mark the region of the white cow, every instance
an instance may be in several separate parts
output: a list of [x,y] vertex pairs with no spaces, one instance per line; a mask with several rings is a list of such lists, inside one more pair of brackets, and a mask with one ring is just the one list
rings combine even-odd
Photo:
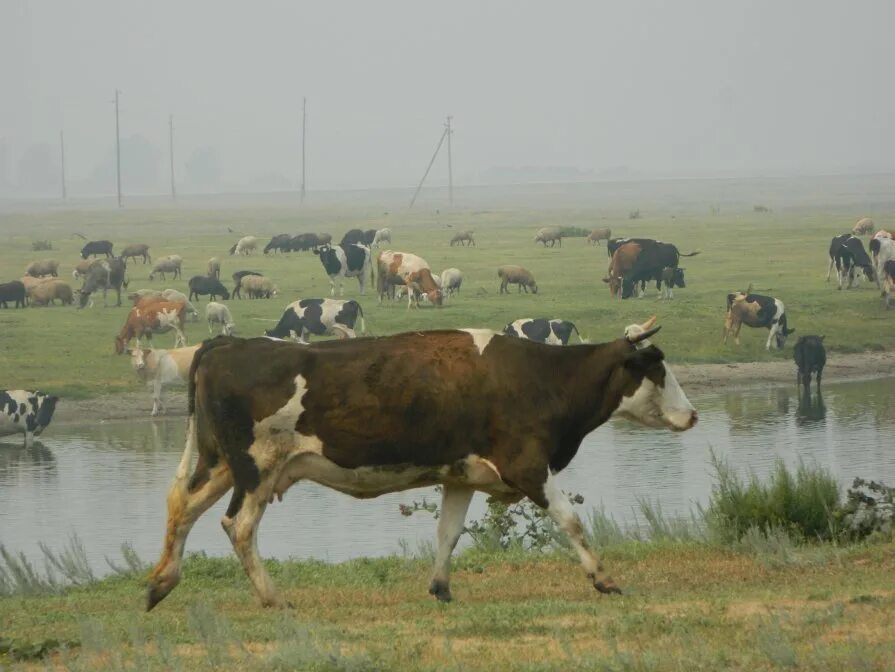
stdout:
[[226,305],[216,302],[209,302],[206,306],[206,318],[208,323],[209,333],[213,334],[212,324],[221,324],[221,334],[228,336],[234,335],[235,325],[232,315]]
[[176,384],[184,384],[188,381],[190,368],[194,356],[201,344],[167,350],[162,349],[154,350],[144,350],[138,345],[129,351],[131,356],[131,364],[139,379],[152,389],[153,401],[152,416],[166,413],[163,401],[163,392],[165,386]]
[[887,261],[895,260],[895,240],[888,237],[882,236],[873,238],[870,243],[870,248],[876,274],[876,281],[878,286],[885,296],[886,291],[884,285],[884,268]]

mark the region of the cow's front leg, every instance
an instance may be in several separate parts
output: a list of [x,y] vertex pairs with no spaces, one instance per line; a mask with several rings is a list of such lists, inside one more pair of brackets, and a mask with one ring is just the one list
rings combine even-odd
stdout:
[[26,429],[24,436],[24,446],[26,449],[31,447],[33,442],[33,432]]
[[441,512],[437,530],[437,551],[429,593],[442,602],[449,602],[452,598],[450,588],[450,561],[451,555],[463,531],[467,512],[474,490],[458,486],[444,485]]

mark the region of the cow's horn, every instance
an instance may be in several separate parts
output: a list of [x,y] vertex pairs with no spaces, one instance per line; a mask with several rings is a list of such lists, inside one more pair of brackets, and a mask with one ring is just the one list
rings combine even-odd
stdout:
[[645,331],[652,329],[658,317],[654,315],[647,320],[647,321],[639,326]]
[[654,335],[661,329],[661,325],[639,333],[626,333],[626,339],[633,344],[637,344],[642,342]]

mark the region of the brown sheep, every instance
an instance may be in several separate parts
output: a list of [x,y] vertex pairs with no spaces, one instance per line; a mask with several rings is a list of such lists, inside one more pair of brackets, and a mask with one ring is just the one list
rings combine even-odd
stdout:
[[149,252],[150,248],[147,244],[140,243],[126,246],[123,250],[120,256],[126,262],[128,258],[132,258],[136,262],[136,257],[142,257],[144,265],[148,262],[153,263]]
[[26,275],[37,278],[46,277],[44,276],[58,277],[58,272],[59,262],[52,259],[43,259],[43,260],[31,262],[26,269]]
[[181,255],[170,255],[166,257],[158,259],[152,271],[149,275],[149,280],[152,281],[156,275],[161,275],[164,281],[166,278],[165,273],[173,273],[174,280],[181,275],[182,259]]
[[599,228],[593,229],[586,239],[589,244],[594,244],[599,246],[599,240],[610,240],[611,236],[611,228]]
[[26,294],[30,297],[32,289],[39,285],[49,282],[53,281],[53,277],[45,278],[35,278],[31,276],[25,275],[20,280],[23,284],[25,286]]
[[477,246],[474,239],[474,232],[471,230],[464,230],[456,233],[450,241],[450,246],[457,244],[461,246],[465,244],[473,246]]
[[73,292],[70,286],[66,283],[60,280],[48,280],[33,287],[30,293],[30,299],[31,305],[38,306],[53,304],[56,299],[59,299],[63,305],[71,305],[73,302]]
[[534,242],[542,242],[545,248],[549,242],[551,247],[554,247],[557,241],[562,247],[562,230],[558,227],[542,227],[535,235]]
[[517,284],[520,293],[524,289],[526,294],[531,289],[532,294],[537,294],[538,288],[534,278],[531,272],[521,266],[509,265],[505,265],[498,268],[498,276],[501,280],[499,294],[508,293],[507,284]]
[[86,276],[90,266],[94,260],[81,260],[75,267],[72,273],[73,279],[77,280],[82,278]]
[[875,224],[872,219],[866,217],[859,220],[854,226],[852,232],[854,236],[871,233],[875,230]]
[[208,260],[207,269],[207,275],[211,278],[220,279],[221,268],[221,264],[217,257],[213,257]]

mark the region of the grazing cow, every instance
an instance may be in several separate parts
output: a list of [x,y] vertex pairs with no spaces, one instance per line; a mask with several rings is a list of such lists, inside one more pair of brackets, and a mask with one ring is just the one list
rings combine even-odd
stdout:
[[248,270],[234,272],[231,277],[234,283],[234,289],[232,294],[234,298],[242,298],[240,290],[241,282],[242,278],[253,275],[259,276],[263,274],[259,272]]
[[354,244],[333,246],[326,244],[313,251],[315,255],[318,255],[331,284],[331,296],[335,295],[337,280],[339,284],[339,291],[340,297],[344,292],[344,279],[348,277],[354,277],[358,279],[361,295],[365,295],[365,285],[368,272],[372,281],[371,253],[369,247],[361,243],[352,243]]
[[166,280],[166,273],[173,273],[173,278],[182,277],[182,256],[174,254],[157,260],[152,270],[149,275],[149,280],[152,281],[156,275],[161,275],[162,280]]
[[78,280],[86,277],[88,271],[90,266],[96,260],[83,260],[78,262],[72,272],[72,279]]
[[452,247],[456,245],[463,246],[476,246],[474,235],[474,231],[470,230],[463,230],[465,231],[460,231],[454,234],[450,241],[450,246]]
[[30,304],[33,306],[55,305],[55,300],[59,300],[62,305],[69,305],[73,304],[73,292],[70,286],[66,283],[57,279],[49,279],[34,286],[29,293]]
[[499,290],[499,294],[508,293],[508,284],[516,284],[520,294],[524,290],[527,294],[530,288],[533,294],[538,294],[538,288],[532,273],[523,267],[514,265],[505,265],[498,268],[498,276],[501,281]]
[[642,241],[634,244],[641,249],[636,253],[630,268],[622,274],[622,299],[629,298],[634,295],[638,283],[642,285],[651,280],[656,281],[656,289],[661,293],[664,272],[666,268],[678,268],[681,257],[691,257],[700,254],[699,250],[685,254],[680,252],[675,245],[658,241]]
[[260,240],[254,236],[244,236],[230,248],[229,253],[231,256],[236,255],[248,255],[256,251]]
[[213,257],[208,260],[207,267],[207,276],[216,279],[220,279],[221,268],[221,264],[218,258]]
[[150,246],[146,244],[141,243],[126,246],[123,250],[120,256],[126,262],[128,258],[132,258],[136,262],[136,257],[142,257],[143,264],[152,263],[150,252]]
[[58,277],[58,270],[59,262],[52,259],[45,259],[43,260],[31,262],[27,267],[25,273],[30,276],[35,278],[50,277]]
[[812,373],[816,374],[816,384],[819,392],[821,383],[823,369],[826,362],[826,351],[823,344],[824,336],[808,335],[799,337],[794,347],[794,360],[797,365],[797,385],[801,384],[807,394],[809,390]]
[[460,270],[452,267],[444,270],[441,275],[441,287],[442,291],[445,296],[452,296],[455,292],[459,293],[462,283],[462,274]]
[[874,232],[875,224],[872,219],[866,217],[859,220],[854,226],[852,232],[856,236]]
[[873,263],[867,253],[860,238],[848,233],[836,236],[831,241],[829,252],[830,261],[828,269],[827,282],[829,280],[834,264],[837,270],[838,282],[838,290],[842,289],[843,282],[847,280],[846,290],[859,283],[860,276],[856,273],[857,269],[861,269],[868,280],[873,281],[875,277]]
[[612,254],[607,276],[602,281],[609,284],[610,294],[613,298],[623,298],[623,283],[625,278],[630,272],[643,248],[642,244],[632,240],[627,242],[621,241]]
[[885,304],[887,311],[891,306],[892,298],[895,293],[895,260],[887,260],[883,266],[882,273],[884,285],[883,289],[885,296]]
[[14,308],[24,308],[26,305],[26,294],[25,285],[20,281],[15,280],[7,283],[0,283],[0,307],[4,308],[8,308],[7,302],[14,302]]
[[593,229],[586,239],[587,243],[599,246],[601,240],[606,240],[608,242],[611,238],[611,228],[599,228]]
[[551,247],[555,246],[558,241],[561,248],[562,244],[562,239],[563,235],[561,229],[558,227],[544,227],[539,229],[534,239],[534,242],[542,242],[545,248],[549,242]]
[[240,280],[240,297],[244,290],[250,299],[263,298],[269,299],[275,296],[279,293],[278,287],[268,278],[263,276],[247,275]]
[[164,301],[179,302],[185,303],[186,309],[186,314],[190,317],[191,321],[198,321],[199,316],[199,312],[189,300],[188,296],[178,290],[168,288],[162,291],[160,296]]
[[98,259],[92,262],[88,269],[79,293],[79,308],[83,308],[92,303],[91,294],[98,290],[102,290],[104,307],[107,307],[107,292],[110,288],[116,291],[116,306],[121,306],[121,290],[123,286],[126,290],[129,283],[126,272],[126,262],[120,258],[112,258],[110,259]]
[[371,247],[379,248],[385,242],[391,243],[392,241],[390,228],[383,228],[376,231],[371,244]]
[[420,297],[424,297],[428,301],[439,307],[443,304],[443,294],[440,283],[440,277],[432,274],[431,269],[427,268],[422,269],[405,273],[403,280],[408,290],[408,309],[412,306],[419,307],[419,303]]
[[163,397],[164,388],[171,385],[187,384],[190,368],[194,356],[201,344],[179,348],[169,349],[154,349],[144,350],[138,345],[134,348],[129,350],[132,366],[139,380],[152,389],[153,406],[150,416],[155,416],[166,413]]
[[619,247],[627,243],[632,242],[639,244],[644,244],[657,243],[661,242],[654,239],[640,238],[616,238],[607,240],[607,255],[611,258]]
[[310,335],[334,335],[336,327],[341,327],[342,334],[335,334],[355,338],[355,324],[360,321],[361,333],[365,333],[365,323],[362,309],[359,303],[353,300],[303,299],[289,304],[284,311],[277,325],[264,333],[269,337],[294,340],[301,343],[308,343]]
[[673,300],[673,287],[685,288],[684,268],[672,268],[668,267],[662,270],[661,278],[662,290],[659,298]]
[[108,258],[114,257],[113,251],[113,243],[107,240],[101,240],[99,241],[90,241],[85,244],[81,251],[81,255],[84,260],[91,256],[97,257],[95,256],[103,255]]
[[235,329],[235,323],[231,313],[226,305],[215,302],[209,302],[206,306],[206,317],[208,324],[209,334],[213,334],[212,325],[217,324],[221,325],[221,334],[228,336],[234,335]]
[[263,254],[267,255],[271,251],[275,252],[279,251],[284,252],[288,252],[291,248],[290,243],[293,237],[288,234],[277,234],[272,237],[263,250]]
[[567,345],[573,332],[577,336],[580,343],[587,343],[581,336],[573,322],[559,319],[546,319],[542,318],[536,319],[525,318],[516,320],[506,325],[503,331],[504,335],[520,338],[550,345]]
[[0,436],[6,436],[16,434],[24,434],[24,448],[31,448],[34,436],[39,436],[50,423],[56,407],[59,397],[51,395],[38,391],[17,390],[0,390]]
[[[380,304],[385,296],[394,296],[396,286],[407,285],[407,275],[429,270],[429,277],[425,278],[419,275],[412,278],[416,283],[416,290],[425,292],[427,299],[435,305],[441,305],[443,301],[443,295],[431,273],[431,268],[427,261],[418,255],[390,250],[386,250],[380,253],[377,262],[377,290]],[[408,306],[413,300],[413,292],[408,290]]]
[[200,295],[209,295],[210,299],[214,300],[219,296],[226,300],[230,300],[230,293],[226,288],[219,280],[205,276],[193,276],[188,283],[190,291],[188,297],[189,300],[193,300],[194,296],[198,302]]
[[186,338],[184,333],[186,305],[179,302],[156,301],[148,305],[143,304],[135,306],[130,310],[124,325],[115,340],[115,350],[117,354],[123,354],[131,340],[135,338],[139,347],[141,339],[145,337],[151,344],[153,334],[167,333],[172,330],[175,332],[175,347],[182,347],[186,345]]
[[[450,556],[463,530],[467,508],[475,490],[507,503],[526,497],[547,512],[575,548],[590,583],[601,593],[621,593],[586,540],[582,524],[555,477],[573,460],[584,437],[615,415],[658,429],[685,431],[695,426],[699,417],[665,362],[663,352],[646,340],[659,329],[631,324],[624,337],[608,343],[556,348],[479,329],[405,333],[387,337],[300,345],[266,338],[244,339],[221,337],[204,343],[193,361],[189,383],[189,418],[184,452],[168,497],[168,517],[162,556],[148,579],[147,610],[154,607],[179,583],[186,538],[197,518],[232,488],[233,493],[222,523],[263,605],[284,605],[258,554],[257,533],[265,507],[301,480],[310,480],[361,499],[440,483],[444,490],[438,529],[438,547],[429,592],[441,601],[450,601]],[[195,451],[199,456],[191,477],[189,471]],[[544,389],[551,390],[545,405]]]
[[778,350],[784,347],[787,336],[796,330],[788,328],[784,304],[778,299],[771,297],[741,292],[736,292],[727,295],[727,311],[725,321],[723,341],[726,345],[729,334],[734,334],[736,344],[740,346],[739,333],[742,325],[758,328],[763,327],[769,329],[769,333],[765,348],[770,351],[772,342]]
[[881,291],[885,292],[883,285],[884,281],[883,274],[883,268],[888,260],[895,259],[895,240],[888,237],[875,237],[870,241],[869,246],[874,267],[874,274],[877,284]]
[[195,307],[188,299],[187,295],[178,290],[170,289],[161,290],[145,289],[141,289],[128,294],[127,298],[132,301],[133,306],[147,306],[156,301],[167,301],[184,303],[186,307],[186,314],[190,316],[191,321],[197,321],[199,315],[198,311]]

